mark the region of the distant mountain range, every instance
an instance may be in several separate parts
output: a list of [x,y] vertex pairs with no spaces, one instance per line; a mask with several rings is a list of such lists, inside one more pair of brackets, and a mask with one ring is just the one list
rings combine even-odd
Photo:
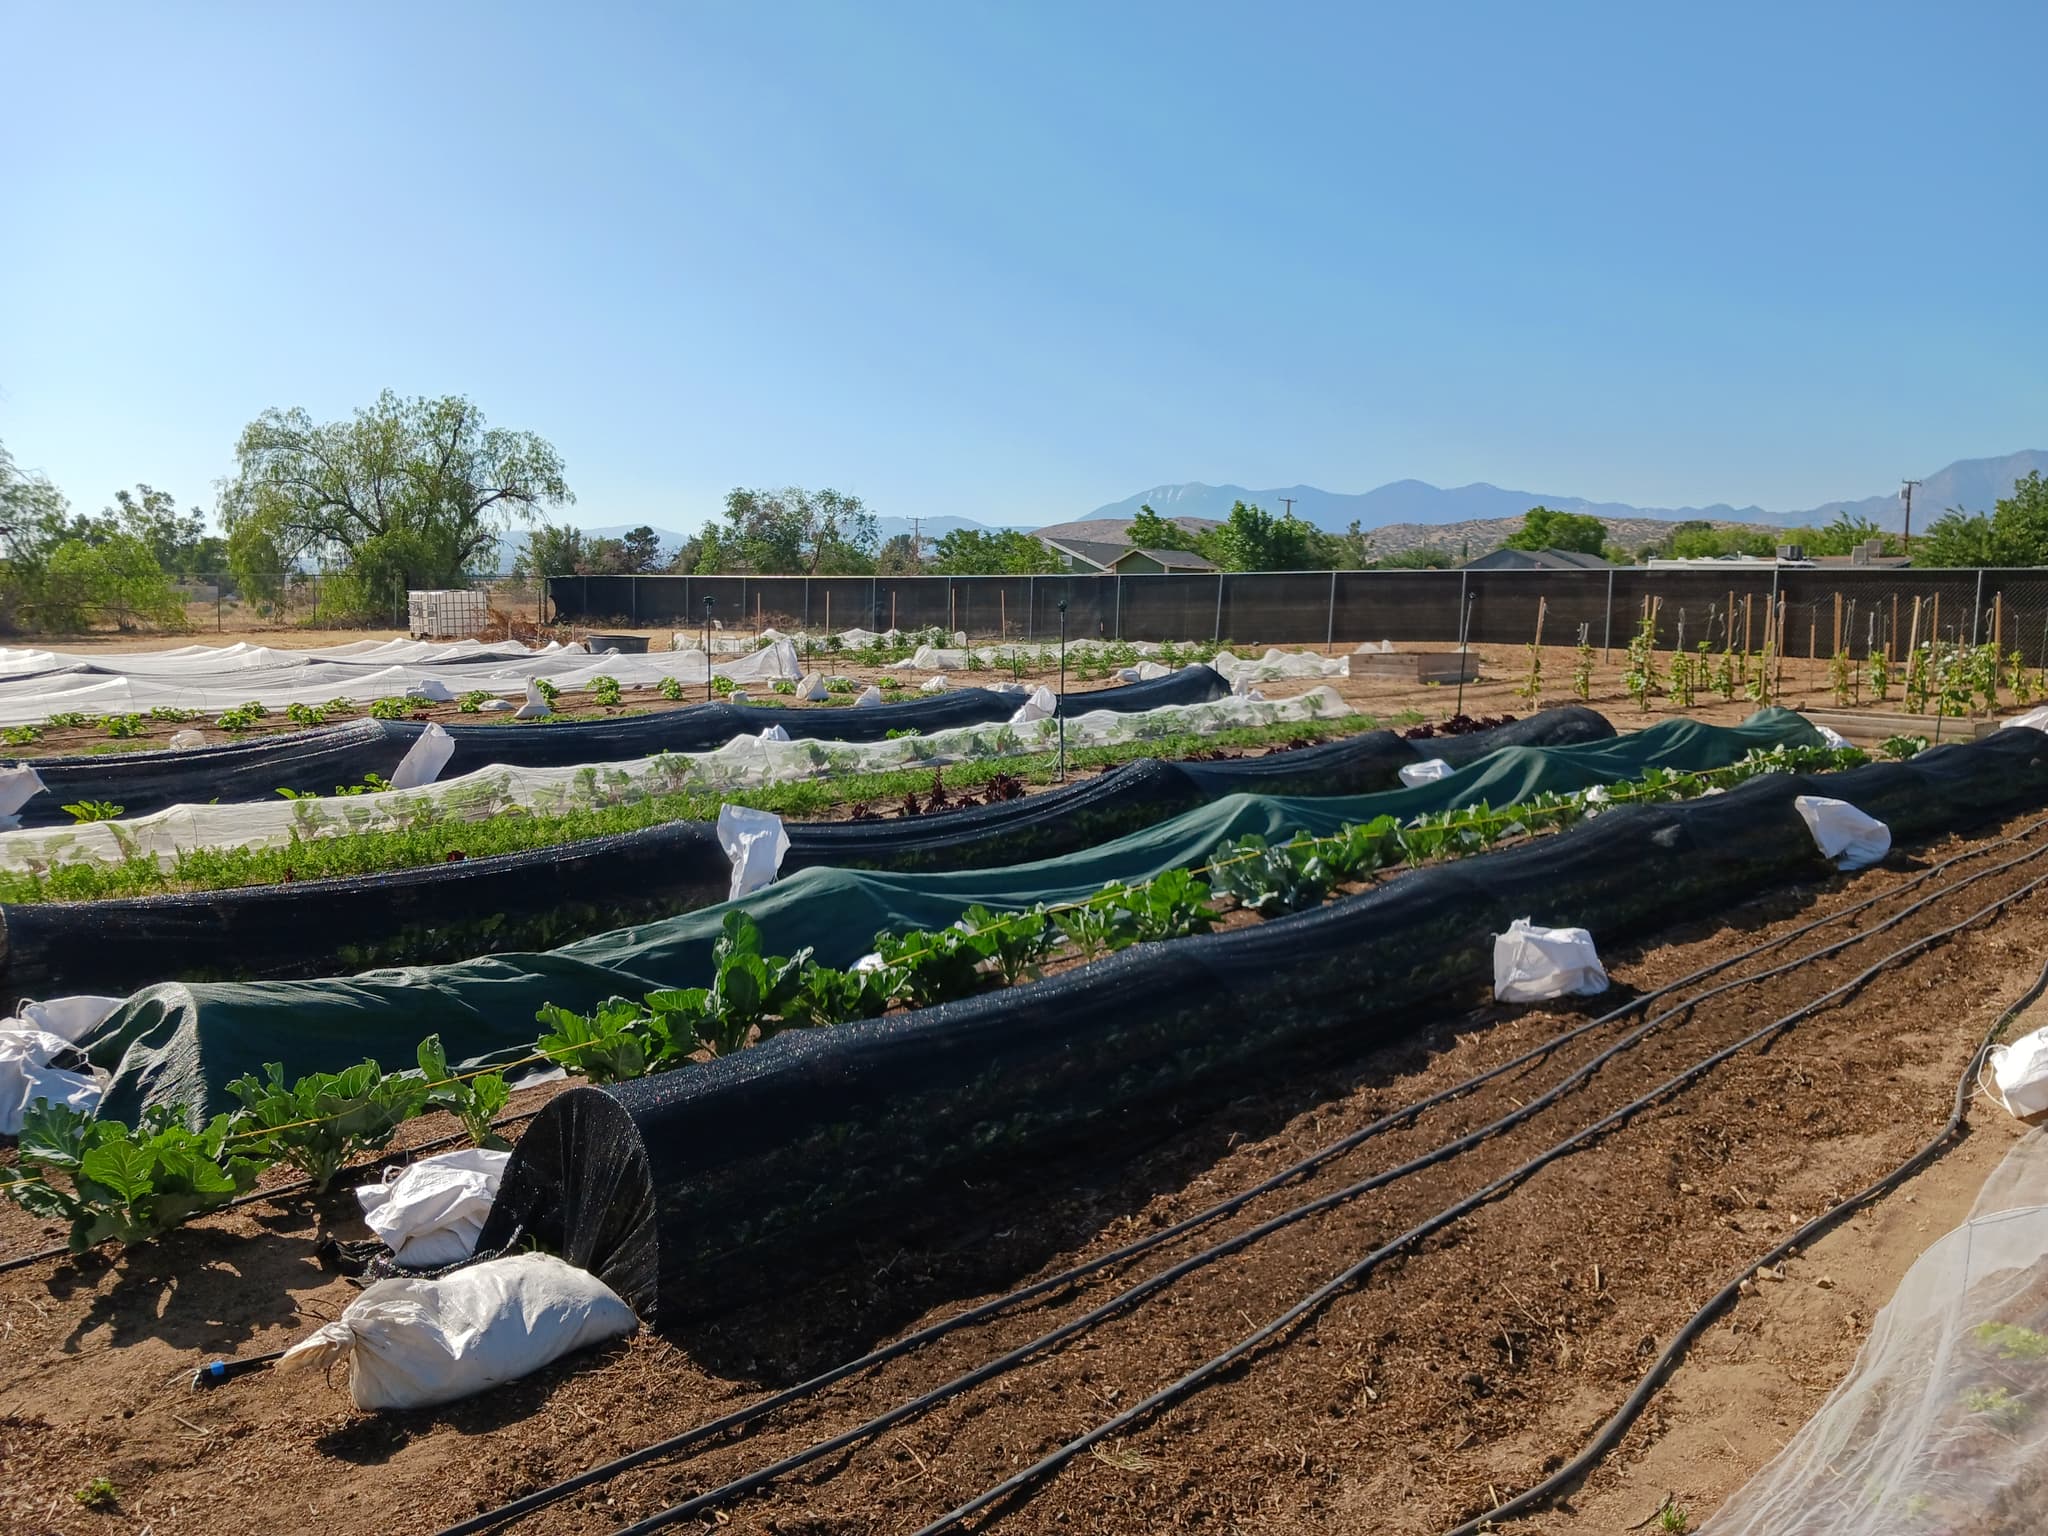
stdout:
[[[1337,493],[1306,485],[1254,490],[1239,485],[1165,484],[1096,509],[1089,519],[1129,519],[1145,504],[1163,516],[1227,517],[1234,501],[1241,500],[1278,513],[1292,497],[1294,514],[1328,531],[1343,532],[1355,520],[1366,530],[1393,524],[1447,524],[1522,516],[1533,505],[1598,516],[1604,520],[1648,519],[1663,522],[1701,520],[1781,526],[1822,525],[1844,511],[1895,531],[1902,526],[1903,508],[1898,491],[1788,512],[1716,504],[1707,507],[1643,508],[1562,494],[1506,489],[1482,483],[1447,489],[1416,480],[1402,480],[1362,493]],[[2048,474],[2048,451],[2030,450],[2002,457],[1959,461],[1924,477],[1913,499],[1917,526],[1923,526],[1949,507],[1988,512],[1998,497],[2010,494],[2014,481],[2037,469]]]

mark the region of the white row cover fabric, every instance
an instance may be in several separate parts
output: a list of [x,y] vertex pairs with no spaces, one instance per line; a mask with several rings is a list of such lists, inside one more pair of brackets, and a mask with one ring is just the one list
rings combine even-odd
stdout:
[[2048,731],[2048,706],[2041,706],[2026,712],[2018,716],[2000,721],[2000,728],[2022,727]]
[[1495,997],[1503,1002],[1540,1002],[1571,995],[1596,995],[1608,989],[1608,979],[1589,933],[1582,928],[1547,928],[1534,925],[1527,919],[1515,919],[1505,934],[1496,935],[1494,953]]
[[1883,859],[1891,847],[1889,826],[1841,800],[1816,796],[1797,796],[1793,805],[1811,833],[1820,852],[1844,872],[1863,869]]
[[769,812],[728,804],[720,807],[715,833],[733,868],[729,899],[736,900],[772,883],[791,844],[781,817]]
[[[907,768],[1051,749],[1057,736],[1056,721],[1044,718],[1023,722],[970,726],[878,742],[778,741],[746,735],[705,753],[674,753],[596,766],[544,768],[488,767],[415,790],[225,805],[179,805],[135,819],[0,832],[0,870],[39,870],[60,862],[118,863],[129,857],[166,857],[194,848],[264,847],[364,830],[383,830],[426,822],[479,820],[510,811],[554,814],[688,790],[723,791],[816,777]],[[1065,737],[1070,746],[1096,745],[1312,719],[1341,719],[1353,712],[1331,689],[1317,688],[1284,702],[1231,699],[1125,714],[1096,710],[1068,718]]]
[[510,1158],[510,1152],[471,1148],[431,1156],[404,1168],[387,1169],[381,1182],[357,1187],[356,1194],[367,1225],[401,1265],[417,1269],[440,1268],[471,1257]]
[[2048,1457],[2048,1412],[2042,1411],[2040,1385],[2048,1365],[2048,1204],[2048,1142],[2038,1130],[2024,1138],[1987,1181],[1967,1222],[1926,1248],[1872,1324],[1869,1336],[1850,1372],[1782,1451],[1704,1523],[1703,1536],[1928,1536],[1932,1533],[2036,1530],[2041,1466]]
[[794,646],[780,640],[744,656],[712,662],[699,650],[633,655],[608,652],[594,657],[580,646],[565,646],[496,664],[481,662],[439,670],[413,663],[391,664],[381,654],[366,660],[329,660],[251,669],[238,673],[107,675],[95,672],[61,672],[0,681],[0,725],[39,722],[60,711],[98,715],[145,712],[158,707],[216,713],[253,701],[275,711],[297,704],[318,705],[339,698],[359,706],[384,697],[428,696],[444,702],[476,690],[502,697],[520,695],[539,677],[568,693],[587,689],[595,678],[608,675],[627,688],[655,687],[671,677],[686,685],[704,685],[714,673],[740,683],[797,679],[800,673]]
[[326,1370],[336,1363],[348,1363],[350,1398],[359,1410],[413,1409],[448,1403],[522,1377],[581,1347],[635,1332],[638,1322],[626,1303],[594,1276],[551,1255],[532,1253],[486,1261],[438,1279],[399,1277],[372,1283],[341,1315],[284,1353],[277,1368]]
[[434,782],[453,755],[455,743],[451,735],[437,723],[429,723],[395,769],[389,782],[392,788],[400,790],[417,788]]
[[1348,677],[1350,672],[1349,656],[1325,657],[1312,653],[1283,651],[1277,648],[1269,648],[1262,657],[1255,659],[1240,658],[1230,651],[1220,651],[1209,665],[1235,687],[1271,681],[1310,678]]
[[77,1056],[67,1054],[75,1043],[110,1016],[124,1001],[110,996],[74,995],[44,1003],[22,1002],[15,1017],[0,1019],[0,1135],[18,1135],[26,1109],[40,1101],[60,1102],[81,1113],[94,1113],[103,1094],[104,1082]]

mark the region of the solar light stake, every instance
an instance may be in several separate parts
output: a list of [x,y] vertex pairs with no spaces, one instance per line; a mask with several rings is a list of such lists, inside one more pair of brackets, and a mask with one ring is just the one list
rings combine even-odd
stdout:
[[712,616],[715,600],[713,596],[708,595],[703,598],[704,617],[703,644],[707,666],[706,701],[710,702],[714,698],[712,664],[710,646]]
[[1059,698],[1056,712],[1058,724],[1058,778],[1062,783],[1066,778],[1064,696],[1066,672],[1067,616],[1068,602],[1063,597],[1057,604],[1060,622]]

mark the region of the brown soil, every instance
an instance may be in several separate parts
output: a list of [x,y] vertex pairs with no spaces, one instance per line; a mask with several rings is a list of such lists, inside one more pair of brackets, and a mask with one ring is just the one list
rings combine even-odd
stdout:
[[[690,1333],[635,1338],[443,1412],[368,1417],[318,1378],[253,1376],[200,1396],[185,1384],[202,1359],[278,1348],[343,1308],[354,1292],[311,1257],[322,1234],[360,1235],[344,1195],[245,1207],[113,1260],[55,1261],[0,1276],[0,1528],[83,1532],[111,1527],[69,1496],[94,1476],[113,1480],[125,1529],[220,1532],[427,1530],[693,1424],[869,1345],[1186,1215],[1397,1107],[1547,1040],[1591,1011],[1482,1007],[1444,1020],[1338,1074],[1260,1094],[1123,1155],[1035,1167],[931,1209],[918,1230],[876,1233],[805,1290],[738,1303]],[[1230,1375],[1072,1464],[1003,1514],[1005,1530],[1146,1533],[1184,1527],[1273,1532],[1439,1532],[1533,1481],[1580,1445],[1699,1302],[1794,1226],[1896,1163],[1940,1124],[1975,1039],[2038,967],[2048,909],[2039,896],[1910,962],[1562,1160],[1390,1263]],[[906,1533],[1217,1352],[1369,1250],[1706,1054],[1826,990],[1884,953],[2047,871],[2045,860],[1983,880],[1835,957],[1732,992],[1659,1029],[1525,1125],[1269,1237],[1028,1365],[722,1512],[735,1530]],[[1897,1272],[1956,1216],[2008,1133],[1973,1109],[1983,1133],[1766,1283],[1716,1329],[1570,1511],[1533,1518],[1526,1529],[1621,1530],[1675,1492],[1697,1520],[1769,1455],[1841,1370]],[[1019,1343],[1203,1245],[1191,1237],[993,1324],[951,1336],[691,1459],[642,1468],[530,1518],[518,1530],[605,1532],[849,1425]],[[1209,1232],[1210,1239],[1400,1163],[1524,1104],[1619,1036],[1605,1025],[1538,1062],[1395,1128]],[[1886,868],[1768,897],[1606,956],[1618,988],[1648,989],[1907,879],[1912,858]],[[1772,958],[1801,954],[1998,862],[1987,855]],[[1979,843],[1916,850],[1922,861]]]

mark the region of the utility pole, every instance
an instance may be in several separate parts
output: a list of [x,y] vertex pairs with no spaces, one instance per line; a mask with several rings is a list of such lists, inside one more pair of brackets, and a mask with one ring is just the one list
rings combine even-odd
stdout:
[[1286,510],[1286,515],[1291,518],[1295,498],[1289,497],[1281,497]]
[[1903,545],[1905,554],[1910,555],[1911,545],[1911,519],[1912,495],[1914,488],[1922,483],[1917,480],[1906,479],[1902,481],[1904,503],[1904,530]]

